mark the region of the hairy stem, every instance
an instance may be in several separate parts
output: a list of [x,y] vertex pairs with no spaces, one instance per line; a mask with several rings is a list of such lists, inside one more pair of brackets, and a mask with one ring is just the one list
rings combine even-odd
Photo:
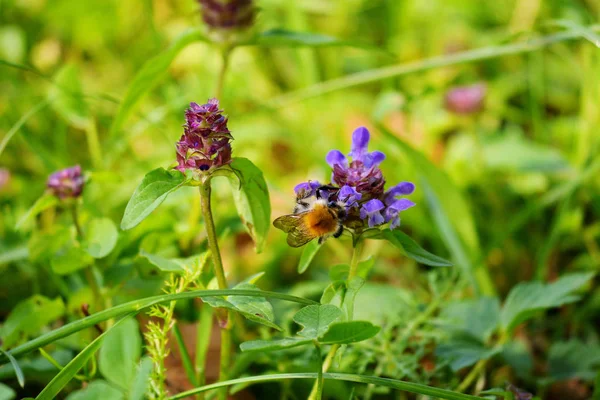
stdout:
[[[215,274],[218,282],[219,289],[227,289],[227,283],[220,253],[211,207],[211,191],[210,180],[200,185],[201,205],[209,247],[213,261]],[[228,372],[230,360],[231,346],[232,339],[231,334],[231,330],[233,321],[230,317],[229,312],[225,311],[225,323],[221,330],[221,343],[220,366],[219,380],[224,381],[228,379]],[[225,400],[227,396],[227,387],[219,390],[219,399]]]
[[317,351],[318,363],[319,368],[318,369],[318,373],[316,383],[317,388],[316,397],[317,400],[321,400],[322,399],[323,389],[323,361],[321,347],[317,341],[315,341],[315,346]]

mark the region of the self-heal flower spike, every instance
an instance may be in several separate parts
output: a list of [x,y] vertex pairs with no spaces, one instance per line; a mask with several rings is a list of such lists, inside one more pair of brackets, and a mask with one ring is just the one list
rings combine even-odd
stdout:
[[184,132],[176,146],[178,166],[176,168],[182,172],[188,169],[206,171],[228,164],[231,160],[231,147],[230,142],[233,138],[227,127],[227,119],[219,108],[219,103],[217,99],[210,99],[207,104],[201,105],[192,102],[185,114],[186,120],[184,127]]
[[368,152],[368,144],[370,137],[368,130],[364,127],[360,127],[354,131],[352,138],[352,146],[349,154],[352,158],[351,162],[338,150],[332,150],[326,155],[326,160],[333,169],[332,181],[341,187],[345,185],[355,188],[362,195],[362,200],[366,200],[374,198],[379,198],[383,193],[385,181],[382,173],[378,166],[385,158],[384,154],[378,151]]
[[81,195],[84,187],[84,179],[80,165],[78,165],[57,171],[50,175],[47,181],[47,186],[51,193],[61,199],[72,198],[76,198]]
[[253,3],[253,0],[197,0],[200,5],[202,18],[208,29],[213,40],[220,41],[229,41],[236,35],[245,31],[253,25],[256,12],[256,8]]

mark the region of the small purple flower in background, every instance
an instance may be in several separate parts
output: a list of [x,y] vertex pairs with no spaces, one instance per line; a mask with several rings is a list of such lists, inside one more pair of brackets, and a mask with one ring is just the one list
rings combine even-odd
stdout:
[[77,165],[72,167],[57,171],[50,175],[47,181],[47,186],[51,193],[61,199],[70,198],[76,198],[80,196],[84,187],[84,179],[80,165]]
[[484,102],[487,90],[484,84],[479,83],[473,85],[457,87],[450,90],[446,93],[445,100],[445,106],[447,110],[457,114],[470,114],[478,112],[482,110],[484,105]]
[[176,146],[178,166],[176,168],[182,172],[188,169],[204,171],[228,164],[231,160],[231,147],[230,142],[233,138],[227,127],[227,119],[219,108],[219,103],[217,99],[210,99],[207,104],[201,105],[192,102],[185,114],[186,120],[184,127],[184,132]]
[[0,191],[7,187],[10,181],[11,177],[10,171],[8,169],[4,168],[0,168]]
[[201,8],[202,19],[211,30],[239,30],[247,28],[253,24],[255,15],[255,8],[252,0],[197,0]]
[[[379,166],[385,160],[385,156],[382,152],[376,151],[369,152],[368,147],[370,135],[366,128],[360,127],[353,132],[351,150],[348,157],[338,150],[331,150],[326,157],[326,161],[333,168],[332,183],[322,188],[319,192],[320,197],[345,205],[347,215],[343,223],[346,228],[361,230],[367,227],[372,228],[390,222],[390,229],[396,229],[400,224],[400,213],[416,205],[411,201],[402,197],[414,193],[415,185],[410,182],[402,182],[384,191],[385,180]],[[302,182],[294,188],[298,198],[314,196],[321,184],[316,181]],[[298,207],[294,210],[300,212],[306,211],[306,207]]]

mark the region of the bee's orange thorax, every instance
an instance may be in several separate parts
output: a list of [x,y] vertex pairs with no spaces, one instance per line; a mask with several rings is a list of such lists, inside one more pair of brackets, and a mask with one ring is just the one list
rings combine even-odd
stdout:
[[314,208],[304,216],[305,227],[315,236],[321,236],[335,232],[337,228],[338,223],[326,205],[316,204]]

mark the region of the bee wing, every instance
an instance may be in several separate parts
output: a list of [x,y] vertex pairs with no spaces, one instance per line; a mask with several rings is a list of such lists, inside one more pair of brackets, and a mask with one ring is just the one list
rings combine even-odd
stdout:
[[285,215],[278,218],[272,223],[276,228],[280,229],[288,234],[287,239],[287,243],[292,247],[300,247],[313,240],[316,236],[307,229],[304,223],[304,215],[307,213],[303,213],[296,215]]

